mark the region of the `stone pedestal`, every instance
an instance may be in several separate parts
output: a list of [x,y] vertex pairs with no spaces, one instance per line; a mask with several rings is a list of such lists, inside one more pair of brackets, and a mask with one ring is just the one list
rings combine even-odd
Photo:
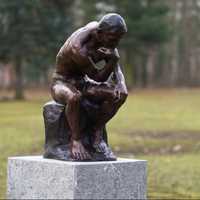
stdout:
[[50,159],[45,159],[41,156],[32,156],[30,157],[14,157],[8,158],[7,196],[8,199],[146,199],[146,188],[147,166],[147,162],[143,160],[123,159],[118,157],[117,161],[85,162],[78,162],[62,161]]

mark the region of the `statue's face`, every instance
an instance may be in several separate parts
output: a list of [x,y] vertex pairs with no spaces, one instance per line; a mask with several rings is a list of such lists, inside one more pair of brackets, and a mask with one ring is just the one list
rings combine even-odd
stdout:
[[100,41],[102,43],[103,47],[108,48],[114,49],[115,48],[118,46],[120,39],[124,36],[124,32],[123,34],[106,34],[102,33],[99,35]]

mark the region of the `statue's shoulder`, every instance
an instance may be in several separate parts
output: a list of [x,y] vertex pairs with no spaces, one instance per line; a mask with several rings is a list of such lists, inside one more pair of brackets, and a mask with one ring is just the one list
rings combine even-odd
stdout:
[[97,27],[98,23],[97,21],[93,21],[93,22],[88,23],[85,27],[92,30]]
[[92,37],[93,31],[96,27],[98,23],[94,21],[89,23],[85,26],[80,28],[73,33],[71,35],[67,40],[63,46],[60,50],[58,54],[59,56],[63,56],[67,55],[70,51],[71,58],[75,60],[76,62],[80,61],[86,63],[84,62],[89,62],[88,59],[88,52],[86,47],[85,49],[85,45],[89,42],[91,37]]
[[81,28],[80,28],[71,35],[67,42],[67,43],[73,50],[73,51],[81,53],[82,52],[83,54],[85,44],[87,44],[90,40],[91,37],[93,37],[93,31],[96,27],[98,23],[99,22],[91,22],[85,26]]
[[80,28],[73,33],[70,38],[75,41],[77,40],[77,42],[80,41],[78,42],[83,42],[85,41],[92,36],[93,30],[97,27],[98,23],[98,22],[95,21],[93,22],[88,23],[86,26]]

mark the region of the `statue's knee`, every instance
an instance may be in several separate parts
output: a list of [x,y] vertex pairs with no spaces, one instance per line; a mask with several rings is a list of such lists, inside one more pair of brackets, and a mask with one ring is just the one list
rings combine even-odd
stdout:
[[119,97],[121,98],[117,100],[119,101],[115,101],[116,105],[120,107],[121,106],[124,104],[127,98],[127,95],[123,95],[125,96]]
[[81,94],[72,94],[68,99],[68,103],[70,104],[74,104],[75,106],[81,104],[81,103],[83,100],[83,95]]
[[122,103],[123,105],[126,100],[128,95],[124,95],[126,96],[123,96],[121,102],[122,100]]

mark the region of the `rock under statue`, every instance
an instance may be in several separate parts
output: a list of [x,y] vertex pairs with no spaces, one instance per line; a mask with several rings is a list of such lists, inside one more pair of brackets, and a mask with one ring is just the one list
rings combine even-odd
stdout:
[[[43,113],[45,125],[45,148],[43,157],[45,158],[69,161],[112,161],[116,159],[108,144],[106,127],[106,123],[113,117],[125,101],[128,94],[124,78],[119,65],[119,56],[117,48],[119,42],[123,37],[127,31],[127,27],[123,18],[119,14],[111,13],[106,15],[98,22],[92,22],[74,32],[67,40],[61,48],[56,57],[56,65],[52,80],[51,90],[53,101],[49,102],[44,105]],[[104,61],[104,66],[100,69],[96,64],[101,61]]]

